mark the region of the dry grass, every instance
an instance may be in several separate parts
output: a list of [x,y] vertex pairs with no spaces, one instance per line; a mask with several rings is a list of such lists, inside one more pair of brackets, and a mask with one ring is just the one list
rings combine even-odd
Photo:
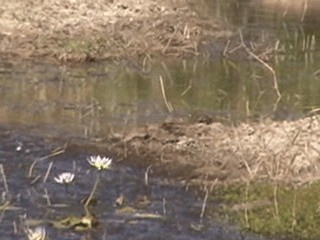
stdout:
[[5,56],[16,55],[22,57],[34,57],[45,56],[54,57],[64,61],[73,60],[81,61],[114,57],[136,56],[155,53],[160,54],[180,56],[186,54],[198,54],[198,46],[205,37],[212,36],[219,37],[227,33],[217,21],[202,19],[193,12],[184,1],[170,1],[148,0],[143,1],[123,0],[114,1],[72,0],[5,1],[0,0],[0,52]]

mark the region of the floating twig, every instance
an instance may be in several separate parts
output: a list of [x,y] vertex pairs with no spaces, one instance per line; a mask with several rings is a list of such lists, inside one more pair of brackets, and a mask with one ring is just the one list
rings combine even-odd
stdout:
[[51,170],[53,163],[53,161],[51,161],[49,165],[43,180],[43,184],[44,183],[46,182]]
[[29,169],[28,178],[31,178],[33,171],[34,168],[37,163],[41,161],[45,160],[52,157],[56,156],[65,152],[65,147],[64,149],[58,150],[50,154],[35,160],[34,160]]
[[0,164],[0,172],[2,176],[3,183],[5,191],[8,193],[9,191],[7,180],[6,176],[4,171],[3,164]]
[[152,165],[149,165],[146,170],[145,173],[145,185],[147,186],[149,182],[149,180],[148,176],[149,172],[151,169]]
[[159,80],[161,88],[163,99],[167,108],[170,114],[173,110],[173,108],[170,102],[167,101],[166,93],[165,90],[162,76],[160,74],[159,79]]

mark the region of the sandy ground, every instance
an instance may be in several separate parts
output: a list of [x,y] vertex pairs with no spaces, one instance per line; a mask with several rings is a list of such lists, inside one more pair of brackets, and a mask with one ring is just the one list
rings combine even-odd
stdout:
[[230,34],[217,19],[202,18],[191,9],[185,0],[168,0],[164,1],[154,0],[135,1],[131,0],[120,0],[114,1],[104,0],[18,0],[10,1],[0,0],[0,56],[5,57],[57,59],[61,61],[78,61],[76,62],[104,59],[156,55],[174,56],[193,55],[199,54],[199,47],[205,39],[226,37]]

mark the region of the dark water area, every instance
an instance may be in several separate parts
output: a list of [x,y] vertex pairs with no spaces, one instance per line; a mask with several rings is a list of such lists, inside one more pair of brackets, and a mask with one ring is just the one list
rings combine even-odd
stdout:
[[[86,231],[76,231],[72,229],[59,229],[50,224],[50,221],[57,221],[72,216],[81,216],[86,214],[81,200],[89,195],[98,172],[90,166],[86,159],[95,152],[69,150],[53,156],[53,152],[60,147],[59,142],[33,135],[24,134],[23,136],[19,132],[2,129],[0,135],[1,197],[1,239],[26,239],[24,229],[28,226],[31,230],[36,226],[43,226],[46,230],[46,234],[52,239],[182,239],[264,239],[257,236],[243,233],[236,228],[222,223],[223,222],[200,217],[202,209],[204,194],[200,192],[196,194],[185,187],[166,179],[152,176],[152,171],[149,172],[147,185],[145,178],[145,169],[140,169],[132,165],[124,165],[115,161],[111,169],[100,173],[100,179],[95,195],[96,203],[90,210],[99,223],[97,228]],[[54,177],[63,172],[71,172],[75,174],[75,180],[66,188],[54,181]],[[124,200],[121,205],[116,203],[121,195]],[[213,208],[212,204],[208,202],[207,209]],[[217,203],[213,207],[218,208]],[[7,203],[7,207],[2,207]]]
[[[111,132],[125,129],[129,126],[136,126],[167,121],[197,121],[205,115],[216,121],[243,121],[248,119],[271,118],[277,120],[291,120],[302,117],[311,112],[317,112],[320,106],[320,60],[317,28],[311,19],[303,23],[293,16],[283,17],[271,10],[255,8],[246,1],[239,5],[237,1],[199,1],[195,7],[204,16],[222,18],[234,32],[241,30],[247,45],[257,49],[256,53],[274,70],[281,95],[280,101],[275,91],[273,77],[269,70],[247,54],[230,54],[235,51],[240,38],[236,33],[228,55],[223,57],[226,42],[210,42],[206,47],[212,49],[207,58],[173,59],[157,59],[147,58],[133,62],[129,61],[90,63],[76,66],[68,66],[27,61],[15,62],[1,61],[0,69],[0,165],[3,170],[0,177],[1,206],[9,201],[12,208],[1,210],[1,239],[20,239],[24,237],[22,218],[42,220],[51,239],[265,239],[260,236],[243,233],[236,228],[220,221],[200,217],[204,195],[195,193],[178,184],[150,173],[149,185],[145,185],[145,169],[116,161],[112,169],[103,173],[97,191],[98,203],[92,210],[101,225],[93,231],[79,232],[69,229],[57,229],[44,220],[54,220],[77,214],[85,214],[80,201],[89,195],[97,173],[85,161],[94,151],[72,151],[50,156],[54,152],[62,148],[68,138],[78,139],[105,136]],[[64,171],[75,172],[75,182],[67,189],[53,181],[53,177]],[[133,207],[134,213],[122,212],[116,201],[122,194],[125,198],[124,207]],[[154,214],[154,219],[133,217],[136,212],[143,214]],[[208,208],[219,208],[219,203],[208,203]],[[29,177],[32,164],[36,161],[32,173]]]

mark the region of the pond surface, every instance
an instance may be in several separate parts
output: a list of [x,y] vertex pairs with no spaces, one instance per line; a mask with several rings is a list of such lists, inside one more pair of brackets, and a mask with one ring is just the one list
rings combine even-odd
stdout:
[[[261,10],[253,12],[253,17],[243,7],[239,10],[233,9],[227,4],[213,5],[204,1],[196,7],[209,16],[224,16],[229,27],[236,32],[229,45],[226,41],[215,40],[207,44],[204,50],[209,53],[206,59],[193,58],[185,60],[171,59],[154,59],[149,57],[133,62],[129,61],[94,63],[78,66],[45,65],[33,62],[8,63],[0,62],[0,123],[11,123],[36,125],[43,124],[63,126],[86,135],[106,133],[110,127],[129,125],[141,125],[147,123],[169,121],[173,119],[193,121],[205,115],[219,121],[232,121],[253,118],[267,117],[279,120],[299,118],[320,107],[320,74],[318,38],[316,24],[300,22],[290,18],[278,18]],[[256,56],[263,60],[270,68],[255,59],[241,48],[237,29],[242,30],[246,46],[251,46]],[[230,17],[232,11],[242,12],[237,21]],[[275,89],[275,79],[281,96],[280,100]]]
[[[95,151],[64,151],[51,157],[50,154],[59,152],[69,137],[83,138],[104,135],[116,130],[132,126],[173,120],[184,121],[196,121],[203,116],[208,116],[218,121],[231,121],[249,118],[270,117],[278,120],[298,118],[320,107],[320,93],[319,57],[316,31],[308,32],[312,25],[285,19],[266,18],[258,11],[252,18],[244,7],[242,11],[233,10],[229,5],[216,0],[207,5],[209,1],[201,1],[197,8],[209,17],[216,16],[224,17],[232,29],[239,27],[245,32],[246,43],[270,44],[278,47],[276,54],[266,60],[275,72],[279,89],[282,96],[280,102],[274,88],[273,77],[269,70],[249,56],[241,54],[224,57],[225,43],[215,42],[207,45],[211,52],[206,59],[191,58],[187,60],[146,58],[135,63],[123,61],[116,62],[91,63],[79,66],[65,66],[35,62],[0,62],[0,156],[2,205],[9,201],[13,208],[1,212],[1,239],[22,239],[24,218],[41,220],[51,239],[263,239],[257,236],[243,234],[233,227],[200,217],[204,196],[188,192],[184,187],[165,179],[150,176],[149,183],[145,184],[145,169],[116,162],[111,170],[102,173],[96,194],[98,203],[92,209],[100,224],[96,231],[80,232],[69,229],[63,230],[55,228],[48,222],[84,212],[81,200],[89,195],[97,174],[85,160]],[[71,171],[76,174],[75,181],[68,189],[54,182],[53,177],[64,171]],[[122,206],[117,206],[116,202],[122,194],[125,200]],[[37,131],[36,135],[29,134],[22,128]],[[44,136],[55,135],[54,141]],[[135,217],[136,212],[145,217]],[[28,174],[33,163],[32,174]],[[239,15],[231,15],[235,11]]]
[[[152,175],[152,170],[148,171],[148,181],[146,181],[146,169],[140,169],[132,165],[130,166],[115,161],[110,170],[101,171],[97,189],[94,194],[95,204],[88,208],[99,223],[98,227],[87,231],[77,231],[72,227],[58,228],[53,222],[59,222],[72,216],[80,218],[86,214],[82,201],[90,194],[98,173],[89,164],[86,159],[95,152],[68,149],[61,151],[62,147],[58,141],[33,135],[25,134],[15,130],[8,130],[1,128],[0,139],[1,197],[1,239],[22,239],[26,227],[32,229],[38,226],[44,227],[50,239],[171,239],[263,239],[249,234],[243,234],[235,228],[216,221],[200,217],[205,194],[195,194],[180,185]],[[66,188],[62,185],[55,182],[53,178],[66,171],[75,173],[75,180]],[[209,202],[207,208],[212,207]]]

